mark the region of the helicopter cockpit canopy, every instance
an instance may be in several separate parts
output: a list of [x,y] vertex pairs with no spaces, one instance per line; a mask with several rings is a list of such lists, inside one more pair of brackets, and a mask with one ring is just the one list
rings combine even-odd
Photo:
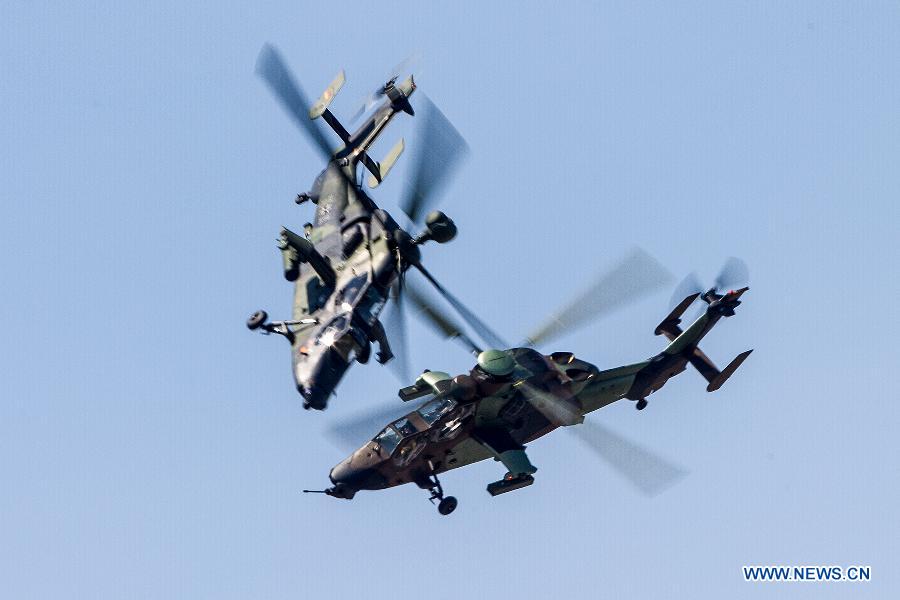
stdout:
[[396,449],[402,439],[401,435],[391,426],[388,426],[378,435],[373,439],[381,448],[385,453],[390,454]]
[[338,343],[344,333],[349,327],[350,320],[348,315],[342,314],[337,316],[322,329],[315,340],[315,345],[322,345],[331,347]]
[[[415,435],[425,429],[419,429],[415,422],[407,417],[402,417],[392,423],[373,439],[386,453],[391,454],[403,440]],[[418,414],[429,428],[442,417],[452,411],[458,405],[455,401],[448,398],[438,397],[426,403],[417,410]]]
[[440,418],[454,409],[457,403],[449,398],[442,398],[438,397],[426,403],[422,406],[417,411],[424,421],[430,426],[440,419]]
[[368,288],[368,273],[363,273],[350,280],[340,291],[337,300],[337,305],[346,311],[353,310]]
[[353,359],[358,348],[365,343],[365,339],[360,339],[358,331],[352,325],[352,313],[341,313],[336,316],[320,330],[314,341],[315,346],[323,346],[336,352],[343,360],[348,362]]

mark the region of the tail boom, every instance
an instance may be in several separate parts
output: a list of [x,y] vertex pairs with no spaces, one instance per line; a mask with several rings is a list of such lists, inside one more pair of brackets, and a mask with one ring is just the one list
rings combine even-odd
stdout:
[[638,409],[646,407],[646,397],[661,388],[672,377],[684,371],[689,363],[708,381],[707,392],[717,391],[747,358],[752,350],[745,351],[732,360],[724,370],[720,370],[697,345],[721,318],[734,315],[734,309],[741,303],[739,297],[750,288],[745,287],[722,295],[708,292],[702,296],[709,305],[702,315],[685,330],[680,329],[681,316],[701,294],[693,294],[685,298],[656,328],[655,335],[664,335],[670,342],[663,352],[654,357],[642,368],[625,397],[638,401]]

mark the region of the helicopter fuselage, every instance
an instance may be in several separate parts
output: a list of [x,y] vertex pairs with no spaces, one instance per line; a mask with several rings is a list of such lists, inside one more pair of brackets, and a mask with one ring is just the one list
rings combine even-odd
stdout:
[[[495,379],[476,368],[468,374],[455,377],[447,392],[437,394],[421,407],[388,425],[374,438],[332,469],[329,477],[335,485],[331,495],[350,499],[358,490],[375,490],[410,483],[429,489],[431,476],[490,458],[504,461],[508,452],[524,449],[524,445],[551,432],[561,426],[581,421],[584,415],[624,397],[643,363],[612,372],[601,372],[597,367],[566,352],[543,355],[529,348],[507,350],[514,358],[517,367],[509,379]],[[569,409],[569,415],[560,414],[559,405],[539,411],[533,390],[540,394],[553,394],[557,403],[564,403]]]
[[[279,243],[285,258],[285,276],[295,282],[292,317],[288,338],[292,348],[292,371],[297,389],[303,395],[305,408],[324,409],[330,396],[351,364],[368,361],[371,341],[380,344],[379,362],[389,360],[392,354],[378,318],[388,298],[390,288],[407,265],[397,253],[396,235],[403,230],[388,213],[378,208],[357,182],[358,163],[369,161],[366,152],[398,112],[412,112],[406,99],[416,89],[411,79],[385,92],[389,99],[351,135],[347,133],[327,109],[323,115],[345,143],[316,178],[306,197],[316,205],[314,221],[306,226],[303,238],[285,229]],[[303,269],[300,264],[306,262],[313,268]]]
[[414,411],[387,425],[379,434],[332,469],[329,476],[334,486],[323,492],[335,497],[350,499],[360,490],[377,490],[412,482],[433,492],[432,498],[443,498],[437,474],[493,457],[509,470],[504,478],[487,486],[492,496],[532,484],[535,468],[525,454],[525,444],[563,426],[579,425],[587,414],[623,398],[637,401],[639,411],[647,404],[646,397],[662,388],[668,380],[684,371],[689,362],[710,382],[707,391],[716,391],[752,351],[741,353],[720,372],[698,348],[698,344],[722,317],[732,316],[746,288],[704,299],[709,306],[684,332],[679,328],[681,314],[699,295],[688,296],[657,328],[656,332],[671,340],[666,349],[647,360],[603,371],[565,351],[544,355],[528,347],[487,352],[509,356],[511,367],[505,376],[492,375],[479,365],[466,374],[452,378],[444,373],[425,372],[414,385],[400,391],[401,399],[421,398],[429,385],[434,396]]
[[[387,362],[393,355],[379,317],[393,286],[399,295],[402,286],[397,280],[412,264],[447,299],[451,296],[421,264],[419,246],[428,241],[444,243],[454,238],[457,226],[439,210],[428,213],[424,220],[425,228],[414,237],[405,231],[364,192],[357,178],[360,162],[370,174],[368,185],[373,189],[387,177],[406,146],[401,137],[379,164],[367,153],[397,113],[416,114],[408,100],[417,88],[412,74],[400,81],[397,73],[369,97],[383,99],[355,132],[349,133],[328,108],[346,80],[341,70],[315,103],[310,103],[275,48],[266,44],[258,56],[257,71],[299,127],[327,161],[308,191],[297,195],[296,203],[314,202],[315,216],[300,235],[283,227],[278,243],[283,258],[285,278],[295,284],[291,320],[268,322],[267,311],[257,310],[247,321],[248,329],[280,334],[291,342],[293,378],[307,408],[323,409],[352,362],[368,362],[372,342],[379,343],[378,362]],[[424,100],[425,112],[418,157],[409,179],[412,183],[400,206],[414,223],[465,152],[465,142],[431,101]],[[316,122],[325,121],[343,142],[335,151]]]
[[[350,364],[355,360],[367,363],[370,342],[377,341],[382,345],[381,353],[389,354],[379,316],[388,298],[389,289],[406,265],[398,259],[393,235],[398,226],[386,212],[379,211],[377,216],[355,199],[338,213],[326,211],[323,219],[317,209],[317,223],[309,230],[309,241],[329,265],[333,265],[333,285],[314,269],[303,269],[295,282],[293,309],[293,322],[304,323],[292,330],[292,369],[297,387],[309,407],[321,409]],[[333,207],[343,203],[334,195],[326,201]],[[332,214],[340,215],[332,221]]]

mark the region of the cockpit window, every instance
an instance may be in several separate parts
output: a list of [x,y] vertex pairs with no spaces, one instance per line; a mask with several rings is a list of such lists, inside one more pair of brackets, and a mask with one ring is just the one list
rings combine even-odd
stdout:
[[316,339],[316,344],[330,346],[334,345],[337,339],[347,326],[348,321],[346,316],[339,316],[332,321],[328,326],[323,329]]
[[365,290],[369,275],[364,273],[355,277],[341,290],[340,297],[340,305],[346,304],[349,305],[350,309],[355,305]]
[[379,444],[384,451],[388,454],[390,454],[394,451],[401,440],[401,435],[391,427],[387,427],[382,433],[375,437],[374,441]]
[[416,427],[408,419],[404,417],[394,422],[393,425],[400,433],[404,437],[411,435],[417,432]]
[[447,398],[438,398],[428,402],[417,410],[425,422],[430,426],[444,415],[451,411],[457,405],[454,401]]

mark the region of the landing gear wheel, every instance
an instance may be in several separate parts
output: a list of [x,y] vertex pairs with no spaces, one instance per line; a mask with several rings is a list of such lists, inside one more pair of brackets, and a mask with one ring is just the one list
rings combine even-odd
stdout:
[[265,324],[268,318],[267,312],[263,310],[259,310],[251,315],[248,319],[246,323],[247,327],[251,330],[255,330]]
[[639,400],[638,400],[636,404],[636,409],[638,410],[642,410],[647,407],[648,402],[644,399],[643,398]]
[[439,502],[438,506],[438,510],[441,515],[447,515],[451,513],[456,509],[458,502],[456,498],[452,496],[449,496],[444,498]]

